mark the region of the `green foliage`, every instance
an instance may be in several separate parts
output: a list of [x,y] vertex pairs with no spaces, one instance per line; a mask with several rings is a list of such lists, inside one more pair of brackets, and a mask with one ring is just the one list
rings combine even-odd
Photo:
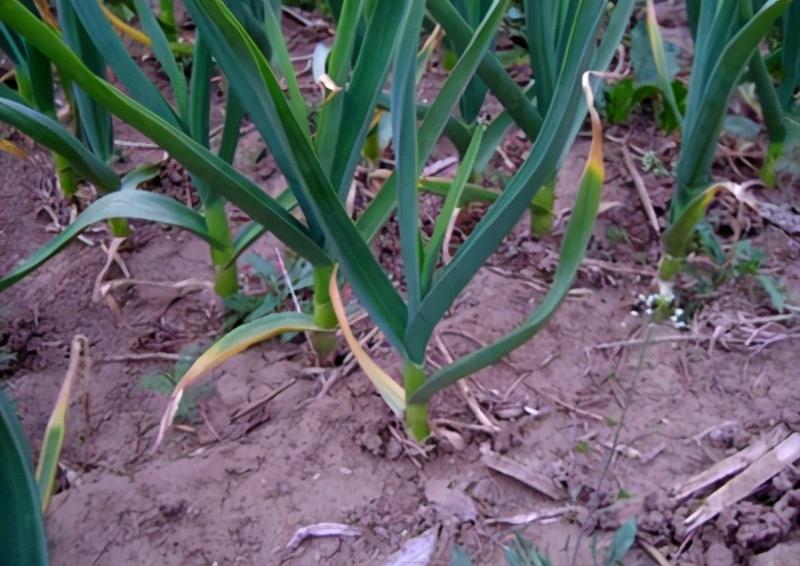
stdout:
[[765,257],[765,251],[753,245],[752,240],[743,240],[735,244],[733,250],[726,254],[713,232],[710,223],[702,223],[698,230],[697,251],[703,252],[713,260],[712,270],[694,267],[687,270],[697,283],[693,294],[699,296],[714,292],[726,282],[731,281],[740,286],[755,284],[755,289],[762,293],[776,311],[782,312],[786,301],[785,291],[775,277],[765,272],[763,264]]
[[[648,37],[645,21],[641,19],[631,31],[631,47],[630,54],[633,76],[619,81],[605,91],[605,113],[610,122],[619,124],[627,121],[633,109],[647,100],[652,104],[659,128],[668,133],[677,129],[680,125],[680,119],[665,102],[661,78],[658,72],[653,53]],[[678,58],[681,48],[670,42],[664,42],[667,70],[667,78],[671,85],[672,93],[681,113],[685,112],[687,92],[686,86],[679,80],[675,79],[678,69]]]
[[[239,324],[253,320],[284,309],[294,310],[291,294],[293,290],[298,295],[313,288],[314,280],[313,266],[298,256],[290,255],[285,259],[285,267],[291,286],[286,282],[286,277],[275,263],[266,260],[254,252],[245,257],[245,262],[249,267],[247,271],[258,279],[260,284],[265,288],[265,292],[254,295],[237,294],[224,300],[228,313],[223,329],[228,330]],[[309,310],[309,302],[298,297],[301,307],[305,311]]]
[[29,450],[13,404],[0,387],[0,499],[3,503],[3,509],[0,515],[0,563],[39,566],[44,566],[48,563],[47,548],[42,515],[40,511],[40,497],[35,478]]
[[[532,543],[527,540],[519,533],[515,533],[515,539],[511,544],[504,547],[503,551],[507,566],[551,566],[551,562],[548,557],[539,551]],[[455,544],[450,562],[451,566],[473,566],[472,560],[468,552],[461,546]]]
[[635,541],[637,530],[637,526],[636,519],[634,518],[626,521],[615,531],[611,545],[603,562],[604,566],[617,566],[622,564],[623,559],[630,549]]
[[[174,391],[176,385],[187,371],[193,364],[205,348],[202,344],[193,344],[180,351],[179,358],[172,369],[166,371],[142,376],[139,381],[140,388],[168,396]],[[194,422],[197,417],[197,402],[211,393],[212,387],[209,383],[191,389],[182,397],[175,416],[183,421]]]

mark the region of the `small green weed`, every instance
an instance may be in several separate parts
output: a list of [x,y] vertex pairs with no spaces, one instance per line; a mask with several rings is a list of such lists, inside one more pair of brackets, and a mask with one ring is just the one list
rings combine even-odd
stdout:
[[[141,388],[170,396],[178,382],[197,358],[205,349],[205,345],[195,344],[184,349],[180,354],[179,359],[171,370],[159,373],[146,375],[140,379],[139,384]],[[196,419],[197,402],[211,392],[211,384],[207,384],[196,387],[190,388],[182,398],[176,415],[178,419],[191,422]]]
[[[246,257],[247,271],[257,280],[256,285],[263,288],[263,292],[250,295],[239,293],[224,300],[228,315],[223,326],[223,331],[227,331],[236,326],[284,309],[287,303],[292,301],[292,290],[298,295],[313,288],[313,268],[310,263],[297,256],[288,256],[285,260],[285,267],[291,286],[287,283],[287,277],[276,264],[252,252]],[[302,300],[298,297],[301,309],[305,312],[309,312],[311,308],[307,300]],[[289,310],[295,310],[293,304]]]

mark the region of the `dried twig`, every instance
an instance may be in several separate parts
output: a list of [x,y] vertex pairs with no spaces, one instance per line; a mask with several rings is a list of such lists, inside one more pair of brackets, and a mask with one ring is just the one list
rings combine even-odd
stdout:
[[181,358],[180,354],[157,352],[150,353],[132,353],[107,357],[96,360],[99,363],[122,363],[131,362],[154,361],[177,361]]
[[760,486],[800,458],[800,433],[794,433],[785,440],[751,464],[743,471],[705,499],[702,505],[684,521],[690,534],[726,508],[746,498]]
[[292,378],[260,398],[240,406],[231,411],[230,416],[231,423],[249,414],[275,398],[288,389],[297,382],[297,378]]
[[655,212],[648,192],[644,182],[634,162],[626,140],[621,146],[623,161],[628,172],[629,173],[638,193],[647,217],[656,235],[660,234],[660,229],[657,217]]
[[496,524],[505,524],[518,526],[521,525],[526,525],[533,522],[540,522],[560,517],[578,509],[576,506],[569,505],[567,506],[559,507],[505,517],[490,518],[485,521],[487,525]]
[[706,488],[723,479],[739,472],[760,458],[785,438],[787,434],[786,428],[779,427],[770,433],[767,437],[760,439],[741,451],[718,462],[706,470],[680,483],[673,488],[674,497],[678,500],[682,500]]
[[359,537],[362,533],[361,529],[349,525],[338,523],[318,523],[297,529],[297,530],[287,545],[287,549],[294,550],[298,548],[302,542],[309,538],[337,536],[335,537]]

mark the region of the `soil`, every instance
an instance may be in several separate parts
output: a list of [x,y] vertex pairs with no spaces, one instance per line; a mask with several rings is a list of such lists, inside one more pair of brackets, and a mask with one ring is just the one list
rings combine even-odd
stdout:
[[[113,300],[93,300],[95,281],[107,258],[100,244],[111,239],[102,225],[86,234],[89,244],[78,241],[1,297],[6,329],[0,328],[0,344],[17,354],[4,379],[36,452],[65,371],[73,336],[87,336],[92,367],[79,383],[69,414],[59,487],[47,513],[47,530],[53,564],[380,564],[407,541],[431,529],[438,535],[433,564],[449,564],[455,544],[466,548],[476,564],[502,564],[503,547],[519,532],[557,565],[602,560],[615,529],[627,518],[637,518],[640,538],[682,564],[740,564],[767,550],[776,556],[799,542],[800,474],[791,467],[684,542],[684,520],[701,500],[673,501],[670,488],[781,426],[800,432],[800,395],[797,388],[797,318],[780,318],[761,288],[745,277],[702,295],[689,278],[689,330],[661,323],[646,337],[642,316],[633,314],[641,296],[650,294],[658,248],[616,143],[608,142],[604,211],[572,294],[549,324],[531,341],[500,364],[469,378],[470,392],[500,431],[486,432],[456,387],[436,396],[430,414],[443,434],[423,449],[413,446],[360,370],[345,373],[321,395],[323,378],[340,370],[317,369],[303,340],[264,343],[234,358],[213,374],[208,392],[158,452],[150,452],[166,395],[143,387],[143,377],[172,369],[174,362],[155,357],[211,342],[219,334],[225,310],[209,287],[187,290],[141,285],[112,292]],[[557,264],[563,222],[544,240],[529,235],[527,218],[460,297],[437,333],[449,351],[458,356],[513,329],[540,300]],[[46,154],[35,149],[27,162],[0,154],[3,176],[0,205],[0,272],[4,273],[53,236],[48,208],[64,223],[70,208],[59,198]],[[134,221],[134,232],[120,252],[134,279],[150,281],[212,280],[207,247],[188,233]],[[800,239],[780,226],[755,217],[748,225],[747,238],[767,253],[761,269],[780,282],[789,305],[800,303]],[[237,165],[271,193],[281,189],[281,179],[255,133],[245,136]],[[669,161],[675,157],[674,144],[653,128],[650,116],[637,115],[631,125],[607,129],[614,139],[630,133],[632,143]],[[557,500],[486,467],[484,452],[502,454],[549,481]],[[569,211],[589,146],[581,137],[568,157],[559,181],[556,211]],[[358,529],[359,535],[312,538],[289,546],[296,530],[319,523],[341,523]],[[183,200],[190,187],[179,167],[170,166],[153,187]],[[671,188],[665,176],[642,175],[659,216],[664,216]],[[788,184],[757,197],[784,207],[797,206],[798,184]],[[396,358],[378,336],[369,342],[373,356],[382,366],[398,370]],[[565,507],[555,518],[517,526],[501,519]],[[279,395],[241,419],[232,417],[240,408],[285,387]],[[721,234],[732,204],[722,200],[711,213]],[[635,544],[624,563],[647,564],[653,560],[643,547]],[[527,149],[514,132],[505,148],[514,162]],[[463,212],[458,229],[468,234],[480,209]],[[267,238],[254,249],[268,260],[274,257],[274,242]],[[132,162],[153,160],[159,153],[129,149]],[[295,53],[324,38],[316,30],[314,38],[302,37]],[[121,278],[124,273],[114,264],[105,279]],[[431,349],[431,363],[442,363],[442,351]],[[124,128],[119,138],[142,141]],[[362,322],[356,329],[364,336],[371,326]],[[380,255],[391,268],[391,250]],[[615,456],[609,457],[618,430]]]

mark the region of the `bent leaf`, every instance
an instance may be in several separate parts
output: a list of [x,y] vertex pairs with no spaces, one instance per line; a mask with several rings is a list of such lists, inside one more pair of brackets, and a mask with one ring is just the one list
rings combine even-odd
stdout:
[[524,324],[494,343],[476,350],[464,357],[432,374],[420,389],[409,399],[409,403],[427,403],[434,394],[462,378],[473,374],[481,369],[498,361],[506,355],[532,338],[550,319],[566,296],[577,273],[593,230],[601,199],[604,176],[602,127],[598,113],[594,107],[592,90],[588,82],[589,73],[584,73],[583,86],[589,109],[592,126],[592,143],[572,214],[562,245],[559,262],[553,283],[541,302]]
[[36,472],[36,479],[38,484],[41,501],[41,512],[45,513],[53,492],[60,454],[62,448],[66,425],[66,418],[73,386],[81,366],[81,359],[88,347],[88,338],[78,335],[73,338],[68,368],[54,408],[48,421],[43,440]]
[[119,180],[113,169],[91,152],[65,128],[55,120],[23,104],[0,96],[0,121],[7,123],[29,136],[37,142],[64,157],[77,172],[104,192],[115,190],[119,185]]
[[207,374],[229,359],[255,345],[287,332],[311,331],[325,332],[315,324],[312,316],[300,313],[277,313],[268,315],[238,327],[222,337],[197,359],[177,383],[171,395],[161,420],[157,438],[153,450],[159,447],[172,423],[185,390]]
[[95,223],[114,218],[128,218],[152,221],[175,226],[186,229],[214,245],[219,245],[207,231],[203,217],[181,203],[163,195],[138,191],[125,190],[112,193],[102,197],[88,207],[68,226],[56,237],[43,246],[32,256],[0,280],[0,291],[9,287],[36,269],[66,246],[72,239],[89,226]]
[[336,277],[339,270],[335,268],[331,276],[329,287],[329,293],[333,307],[344,337],[350,350],[361,368],[376,388],[378,392],[393,412],[398,416],[402,416],[406,407],[405,394],[402,387],[396,382],[381,368],[377,364],[362,347],[351,330],[339,290]]

